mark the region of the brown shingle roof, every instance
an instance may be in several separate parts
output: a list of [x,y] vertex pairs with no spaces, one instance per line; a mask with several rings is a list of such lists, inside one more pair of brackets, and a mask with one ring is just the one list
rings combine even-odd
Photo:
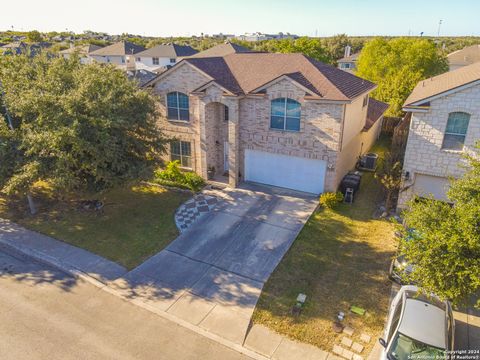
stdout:
[[90,44],[87,45],[77,46],[66,49],[59,52],[61,54],[72,54],[76,52],[82,55],[86,55],[102,48],[101,46]]
[[404,104],[404,106],[408,106],[431,97],[470,83],[476,81],[480,80],[480,62],[468,66],[462,67],[452,71],[427,79],[419,82],[407,99]]
[[375,99],[373,98],[369,98],[367,113],[366,123],[364,127],[364,131],[369,129],[374,125],[376,121],[380,119],[388,108],[389,104],[383,102]]
[[174,44],[161,44],[148,49],[137,53],[137,56],[142,57],[165,57],[172,58],[190,56],[198,53],[196,50],[189,46],[180,45]]
[[251,52],[251,50],[242,46],[235,44],[236,43],[225,42],[225,43],[217,45],[193,55],[193,57],[221,57],[235,53],[242,53]]
[[103,56],[121,56],[135,54],[144,50],[144,47],[127,41],[121,41],[108,46],[107,46],[92,52],[90,55]]
[[375,84],[329,65],[324,64],[309,58],[301,54],[244,53],[230,54],[222,58],[189,58],[185,60],[211,76],[215,81],[219,81],[223,87],[237,94],[243,93],[247,94],[284,75],[288,76],[310,90],[315,96],[330,100],[346,101],[375,88]]
[[480,45],[473,45],[451,53],[446,56],[450,65],[463,66],[475,63],[480,61]]

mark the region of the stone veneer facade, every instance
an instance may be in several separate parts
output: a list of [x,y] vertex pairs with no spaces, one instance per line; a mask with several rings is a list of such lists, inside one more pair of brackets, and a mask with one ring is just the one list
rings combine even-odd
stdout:
[[[360,152],[364,153],[370,149],[356,149],[352,154],[347,143],[342,143],[344,131],[344,124],[355,124],[355,135],[349,137],[348,141],[356,141],[366,134],[361,132],[366,120],[366,109],[354,110],[365,94],[357,98],[350,104],[305,99],[305,92],[288,79],[282,79],[270,85],[263,94],[240,96],[227,95],[220,87],[213,83],[200,93],[193,91],[210,82],[209,78],[185,62],[155,83],[154,91],[159,97],[159,125],[166,136],[185,141],[190,141],[192,146],[192,170],[207,178],[207,167],[214,166],[223,173],[223,150],[225,141],[229,142],[229,185],[236,186],[243,180],[244,168],[244,155],[246,148],[299,157],[324,160],[327,164],[325,183],[325,191],[335,191],[343,175],[353,167]],[[301,105],[301,123],[299,132],[270,129],[271,99],[286,97],[298,101]],[[166,94],[173,91],[189,94],[190,108],[190,122],[171,121],[166,118]],[[223,104],[229,108],[229,121],[223,121]],[[340,158],[348,159],[348,170],[344,165],[337,169],[337,163]],[[166,154],[165,160],[170,160],[170,154]],[[371,134],[378,135],[376,130]]]
[[[403,170],[409,173],[409,179],[404,179],[398,202],[398,208],[404,208],[407,202],[415,193],[415,176],[421,174],[446,179],[450,177],[459,177],[466,171],[463,166],[466,162],[464,158],[464,153],[471,153],[476,142],[480,140],[480,84],[475,86],[468,87],[448,95],[443,96],[430,101],[430,106],[427,112],[413,112],[410,125]],[[448,118],[450,112],[465,112],[471,114],[463,151],[457,151],[442,149],[442,145]]]

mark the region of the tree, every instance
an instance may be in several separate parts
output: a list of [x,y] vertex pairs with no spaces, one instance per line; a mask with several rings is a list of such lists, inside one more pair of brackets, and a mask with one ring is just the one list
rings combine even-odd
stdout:
[[364,40],[362,39],[348,37],[346,34],[339,34],[323,39],[323,43],[329,58],[336,61],[344,57],[345,49],[347,45],[351,47],[351,54],[359,52],[362,48],[364,44]]
[[287,53],[301,53],[316,60],[324,62],[332,62],[332,59],[328,55],[320,39],[304,37],[296,39],[292,39],[270,40],[263,42],[255,47],[255,50],[260,51]]
[[37,43],[42,41],[43,39],[42,35],[39,31],[35,30],[31,31],[26,34],[27,40],[28,42],[33,43]]
[[372,93],[373,98],[387,102],[391,105],[387,112],[388,116],[400,116],[403,103],[419,81],[442,73],[448,70],[448,65],[445,54],[430,40],[424,39],[396,38],[391,40],[376,38],[367,42],[360,55],[357,66],[357,75],[378,84],[378,88]]
[[399,157],[399,152],[389,152],[386,153],[380,168],[379,171],[375,173],[375,177],[377,178],[384,189],[386,196],[385,207],[387,212],[391,210],[394,206],[394,198],[401,186],[402,163]]
[[0,78],[5,92],[3,100],[16,125],[12,131],[4,121],[0,121],[0,153],[2,166],[0,172],[0,189],[7,194],[18,193],[29,194],[35,181],[42,180],[49,182],[54,188],[66,191],[74,189],[100,190],[136,178],[151,166],[158,163],[160,154],[164,149],[165,142],[155,123],[155,101],[152,95],[140,89],[121,72],[113,67],[98,64],[82,65],[78,57],[74,56],[67,60],[42,54],[32,58],[23,55],[0,58]]
[[461,179],[451,181],[451,186],[447,194],[450,201],[454,202],[453,206],[447,203],[429,199],[415,199],[410,201],[408,210],[403,213],[407,226],[416,229],[414,240],[401,240],[400,250],[415,267],[410,277],[427,293],[432,292],[445,299],[449,299],[455,304],[463,304],[480,289],[480,175],[479,144],[476,156],[468,156],[470,168]]

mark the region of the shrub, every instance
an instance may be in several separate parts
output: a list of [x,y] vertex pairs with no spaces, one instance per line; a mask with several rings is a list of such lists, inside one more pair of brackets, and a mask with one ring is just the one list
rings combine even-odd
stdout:
[[329,208],[334,208],[339,203],[343,201],[344,197],[342,193],[340,192],[329,192],[325,193],[322,193],[320,197],[319,202],[322,207]]
[[177,187],[182,188],[187,188],[193,191],[199,191],[205,184],[204,179],[197,174],[193,172],[185,172],[181,171],[179,161],[170,161],[164,170],[156,170],[154,174],[155,176],[155,182],[164,185]]
[[155,178],[157,179],[166,180],[174,182],[182,182],[183,177],[183,173],[180,169],[180,161],[177,160],[169,162],[164,170],[159,169],[155,171]]
[[205,184],[205,182],[203,178],[197,174],[193,172],[188,172],[184,173],[184,183],[188,186],[194,191],[197,191],[201,189]]

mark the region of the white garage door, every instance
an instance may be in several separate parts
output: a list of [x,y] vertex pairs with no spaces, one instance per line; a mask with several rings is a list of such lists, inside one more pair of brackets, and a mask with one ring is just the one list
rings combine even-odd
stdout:
[[318,194],[324,192],[324,183],[326,171],[326,161],[309,159],[270,153],[261,151],[251,150],[245,150],[245,177],[246,181],[250,181],[312,193]]
[[447,178],[441,177],[432,176],[420,174],[416,174],[415,178],[414,189],[415,194],[420,196],[427,197],[433,195],[435,199],[442,200],[447,200],[446,193],[449,187],[449,182]]

